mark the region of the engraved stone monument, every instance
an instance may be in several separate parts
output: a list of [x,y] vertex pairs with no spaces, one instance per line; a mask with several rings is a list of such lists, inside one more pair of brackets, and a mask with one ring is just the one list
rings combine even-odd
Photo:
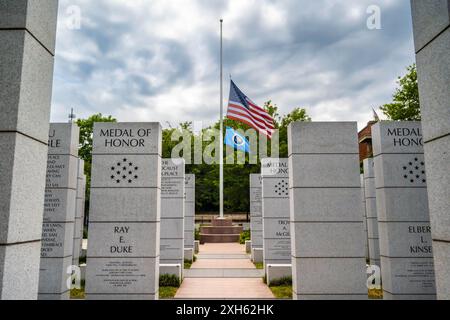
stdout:
[[52,123],[50,127],[45,196],[44,213],[42,228],[42,237],[39,286],[39,299],[53,300],[68,299],[70,289],[67,285],[68,269],[72,264],[74,230],[78,168],[78,160],[79,129],[75,124],[59,123]]
[[376,206],[376,192],[375,188],[374,165],[373,158],[363,160],[364,174],[365,204],[365,209],[367,217],[367,229],[369,249],[370,265],[375,265],[380,266],[379,238],[378,228],[378,224]]
[[161,166],[161,127],[159,123],[94,123],[91,185],[89,231],[86,277],[86,299],[116,300],[135,299],[158,299],[159,284],[160,214]]
[[[184,205],[185,170],[184,159],[162,159],[161,176],[161,231],[160,254],[160,262],[162,265],[171,264],[177,264],[181,265],[181,270],[184,263]],[[160,271],[162,275],[165,272]]]
[[357,124],[352,122],[295,122],[288,127],[290,183],[292,254],[293,274],[293,299],[303,300],[312,299],[367,299],[365,248],[363,221],[358,143],[357,136]]
[[287,159],[276,159],[269,158],[261,160],[262,196],[263,241],[263,258],[264,266],[267,273],[267,265],[272,264],[280,264],[282,265],[291,263],[291,242],[289,209],[289,172]]
[[261,174],[250,174],[250,218],[251,244],[251,257],[253,262],[257,263],[261,263],[263,258],[263,241],[262,218],[261,179]]
[[376,197],[380,250],[381,268],[383,283],[383,299],[436,299],[431,232],[429,220],[429,216],[425,162],[423,152],[423,141],[420,122],[392,122],[382,121],[372,127]]

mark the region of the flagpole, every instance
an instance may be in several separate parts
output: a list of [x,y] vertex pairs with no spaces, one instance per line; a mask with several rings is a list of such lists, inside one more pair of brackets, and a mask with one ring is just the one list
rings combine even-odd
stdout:
[[224,144],[223,137],[223,18],[220,21],[220,161],[220,218],[223,219],[224,217],[224,196],[223,194],[224,190],[224,173],[223,152],[223,148]]

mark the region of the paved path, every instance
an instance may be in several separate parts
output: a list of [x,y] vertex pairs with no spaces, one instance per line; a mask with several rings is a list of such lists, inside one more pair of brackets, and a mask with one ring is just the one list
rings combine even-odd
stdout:
[[191,270],[185,270],[185,277],[181,286],[177,292],[175,299],[274,299],[272,292],[261,280],[264,275],[263,270],[257,270],[251,262],[249,257],[245,252],[245,246],[234,243],[229,243],[225,244],[209,244],[201,245],[197,260],[192,266]]

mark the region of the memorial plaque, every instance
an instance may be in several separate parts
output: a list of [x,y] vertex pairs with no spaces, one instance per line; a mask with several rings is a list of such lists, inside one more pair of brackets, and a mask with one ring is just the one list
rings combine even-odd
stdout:
[[381,267],[383,283],[384,299],[436,299],[434,279],[432,244],[427,196],[425,163],[423,153],[423,142],[420,122],[379,122],[372,129],[372,133],[374,149],[374,167],[376,191],[376,204],[379,236]]
[[380,266],[380,258],[378,224],[377,214],[376,207],[376,192],[375,185],[374,166],[374,162],[372,158],[363,160],[364,174],[365,202],[365,209],[367,216],[367,226],[369,250],[370,261],[370,265],[375,265]]
[[250,174],[250,221],[251,241],[251,246],[252,260],[255,262],[263,262],[261,261],[255,261],[255,259],[258,255],[254,256],[254,249],[259,250],[263,248],[263,243],[262,202],[262,179],[260,174]]
[[185,174],[185,217],[184,222],[185,226],[184,243],[184,247],[190,249],[194,250],[195,230],[195,175],[191,174]]
[[179,264],[184,265],[184,221],[185,199],[185,178],[184,159],[163,159],[161,169],[161,227],[160,264]]
[[38,298],[47,300],[68,299],[70,288],[67,287],[66,280],[69,276],[67,272],[68,268],[72,263],[76,200],[78,167],[78,155],[79,129],[75,124],[55,123],[50,125],[49,142],[44,211],[42,230],[42,235],[39,288]]
[[157,299],[159,288],[160,213],[161,167],[161,127],[159,123],[95,123],[94,128],[91,191],[90,202],[89,237],[87,256],[86,283],[86,299],[138,300]]
[[268,158],[261,161],[261,182],[263,233],[263,262],[266,270],[268,264],[291,264],[291,248],[289,206],[289,172],[287,159],[272,159]]
[[321,123],[305,122],[291,123],[288,129],[289,149],[290,191],[293,282],[293,297],[298,300],[347,299],[367,299],[365,245],[365,237],[363,222],[363,214],[357,133],[357,124],[352,122]]

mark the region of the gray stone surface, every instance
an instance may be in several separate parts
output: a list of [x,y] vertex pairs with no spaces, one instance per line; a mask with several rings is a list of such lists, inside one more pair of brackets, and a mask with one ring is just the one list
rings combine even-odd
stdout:
[[191,174],[185,174],[185,214],[184,227],[185,231],[184,240],[184,247],[190,249],[193,251],[194,247],[195,220],[195,175]]
[[370,264],[379,266],[380,262],[380,257],[378,223],[377,213],[376,206],[376,192],[375,183],[374,166],[374,162],[372,158],[368,158],[363,161],[364,173],[365,204],[365,208],[367,217],[367,234],[368,236]]
[[75,124],[61,123],[51,123],[49,131],[49,140],[46,182],[46,190],[44,208],[44,214],[42,226],[42,236],[39,289],[38,294],[38,299],[52,299],[56,298],[69,299],[69,288],[67,288],[66,279],[68,278],[67,269],[72,263],[73,254],[76,202],[76,194],[78,171],[78,157],[79,129]]
[[261,174],[251,174],[250,177],[250,223],[251,241],[252,239],[251,248],[263,248],[262,215],[262,208],[261,187],[262,189],[261,180]]
[[[294,299],[311,299],[311,296],[316,296],[316,299],[356,299],[367,299],[367,289],[365,285],[366,281],[365,266],[361,265],[361,258],[345,258],[340,259],[332,258],[314,258],[310,259],[298,258],[293,258],[293,270],[301,270],[299,281],[293,281],[293,287]],[[296,275],[294,272],[294,279]]]
[[292,255],[293,289],[294,299],[311,299],[311,297],[334,299],[338,296],[341,299],[354,298],[367,299],[365,251],[366,236],[364,232],[357,136],[357,123],[338,123],[295,123],[290,125],[288,138],[290,142],[289,158],[290,178],[290,208]]
[[185,170],[184,159],[163,159],[161,166],[161,221],[160,264],[184,264],[184,234],[185,230],[184,226],[185,204]]
[[182,278],[182,265],[180,264],[160,264],[160,275],[173,275],[177,277],[177,278],[181,280]]
[[447,242],[434,241],[433,244],[434,262],[436,281],[436,287],[438,295],[438,299],[448,299],[450,296],[450,269],[448,263],[450,260],[450,247]]
[[450,263],[449,254],[442,254],[449,251],[450,227],[449,211],[450,179],[450,164],[448,155],[450,134],[450,110],[449,106],[450,94],[450,1],[446,0],[426,1],[413,0],[412,5],[412,11],[414,31],[414,35],[416,42],[416,57],[418,73],[420,101],[425,144],[425,156],[427,164],[427,176],[430,211],[432,227],[433,248],[440,251],[435,253],[434,261],[436,265],[437,295],[438,299],[450,299],[450,283],[447,270]]
[[86,185],[86,181],[84,173],[84,160],[79,159],[78,164],[77,188],[76,193],[75,219],[74,226],[73,251],[73,265],[79,265],[79,259],[81,254],[83,234],[84,222],[85,198]]
[[282,279],[287,277],[291,278],[292,276],[292,265],[290,264],[268,264],[267,267],[267,285],[271,285],[274,281]]
[[374,167],[376,190],[376,200],[382,277],[383,281],[384,299],[419,299],[425,296],[435,298],[435,289],[431,232],[427,202],[426,175],[420,122],[383,122],[378,123],[372,127],[372,134],[374,150]]
[[361,190],[360,195],[361,193],[361,198],[363,209],[363,227],[365,238],[364,236],[365,252],[366,261],[370,260],[369,253],[368,233],[367,226],[367,217],[365,201],[365,195],[364,178],[364,174],[360,174]]
[[442,34],[425,48],[416,55],[419,84],[419,90],[424,140],[427,142],[434,139],[450,134],[450,125],[448,121],[450,117],[450,111],[448,105],[448,101],[450,101],[450,91],[449,87],[450,77],[450,57],[448,53],[450,50],[450,27]]
[[411,4],[413,23],[414,36],[416,52],[420,50],[437,36],[441,32],[450,25],[450,2],[447,0],[433,0],[429,1],[419,0],[412,0]]
[[263,239],[263,264],[267,273],[267,264],[290,264],[291,247],[289,208],[289,176],[288,163],[287,159],[273,159],[270,158],[261,160],[262,198]]
[[0,279],[2,279],[0,295],[0,300],[36,300],[39,281],[39,269],[40,251],[41,245],[39,240],[34,242],[5,246],[0,246]]
[[58,0],[17,0],[13,1],[3,1],[0,5],[0,29],[25,29],[41,42],[44,47],[53,54],[55,49],[56,26],[58,6]]
[[186,248],[185,246],[184,251],[184,259],[188,261],[193,261],[194,257],[194,248]]
[[427,143],[425,146],[427,170],[428,188],[429,203],[432,228],[433,239],[450,242],[450,184],[450,154],[450,136],[447,136],[439,140]]
[[[159,271],[160,229],[160,218],[161,160],[160,156],[161,144],[161,127],[159,123],[95,123],[94,128],[92,182],[90,202],[89,238],[87,256],[86,283],[86,299],[109,299],[134,300],[148,298],[157,300]],[[117,187],[111,180],[112,171],[117,170],[116,166],[122,168],[126,162],[132,168],[137,162],[144,175],[139,174],[137,178],[129,178],[133,182],[127,183],[119,182]],[[136,147],[131,147],[135,144],[130,140],[137,141]],[[125,140],[128,146],[122,145]],[[149,180],[144,183],[144,178]]]
[[261,248],[252,248],[252,252],[251,257],[253,262],[256,263],[262,263],[263,261],[263,249]]
[[2,101],[2,112],[0,116],[0,131],[18,131],[47,144],[48,134],[52,88],[53,67],[54,59],[32,36],[25,31],[19,30],[0,30],[0,54],[2,58],[0,84],[0,101]]
[[[45,170],[54,60],[52,54],[45,49],[41,43],[55,44],[57,1],[39,2],[35,0],[22,1],[1,1],[0,6],[0,97],[1,104],[0,123],[0,144],[2,148],[0,155],[0,184],[2,188],[0,195],[0,218],[2,222],[0,228],[0,299],[36,299],[38,290],[40,238],[42,223],[45,181]],[[33,38],[25,27],[35,32]]]
[[[2,147],[2,152],[0,152],[0,185],[2,186],[0,196],[0,234],[0,245],[10,243],[16,243],[32,241],[39,241],[41,237],[42,217],[44,202],[45,172],[47,157],[47,148],[44,144],[39,143],[20,134],[12,133],[0,133],[0,144]],[[38,191],[42,189],[42,193]],[[25,221],[29,223],[22,223]]]

